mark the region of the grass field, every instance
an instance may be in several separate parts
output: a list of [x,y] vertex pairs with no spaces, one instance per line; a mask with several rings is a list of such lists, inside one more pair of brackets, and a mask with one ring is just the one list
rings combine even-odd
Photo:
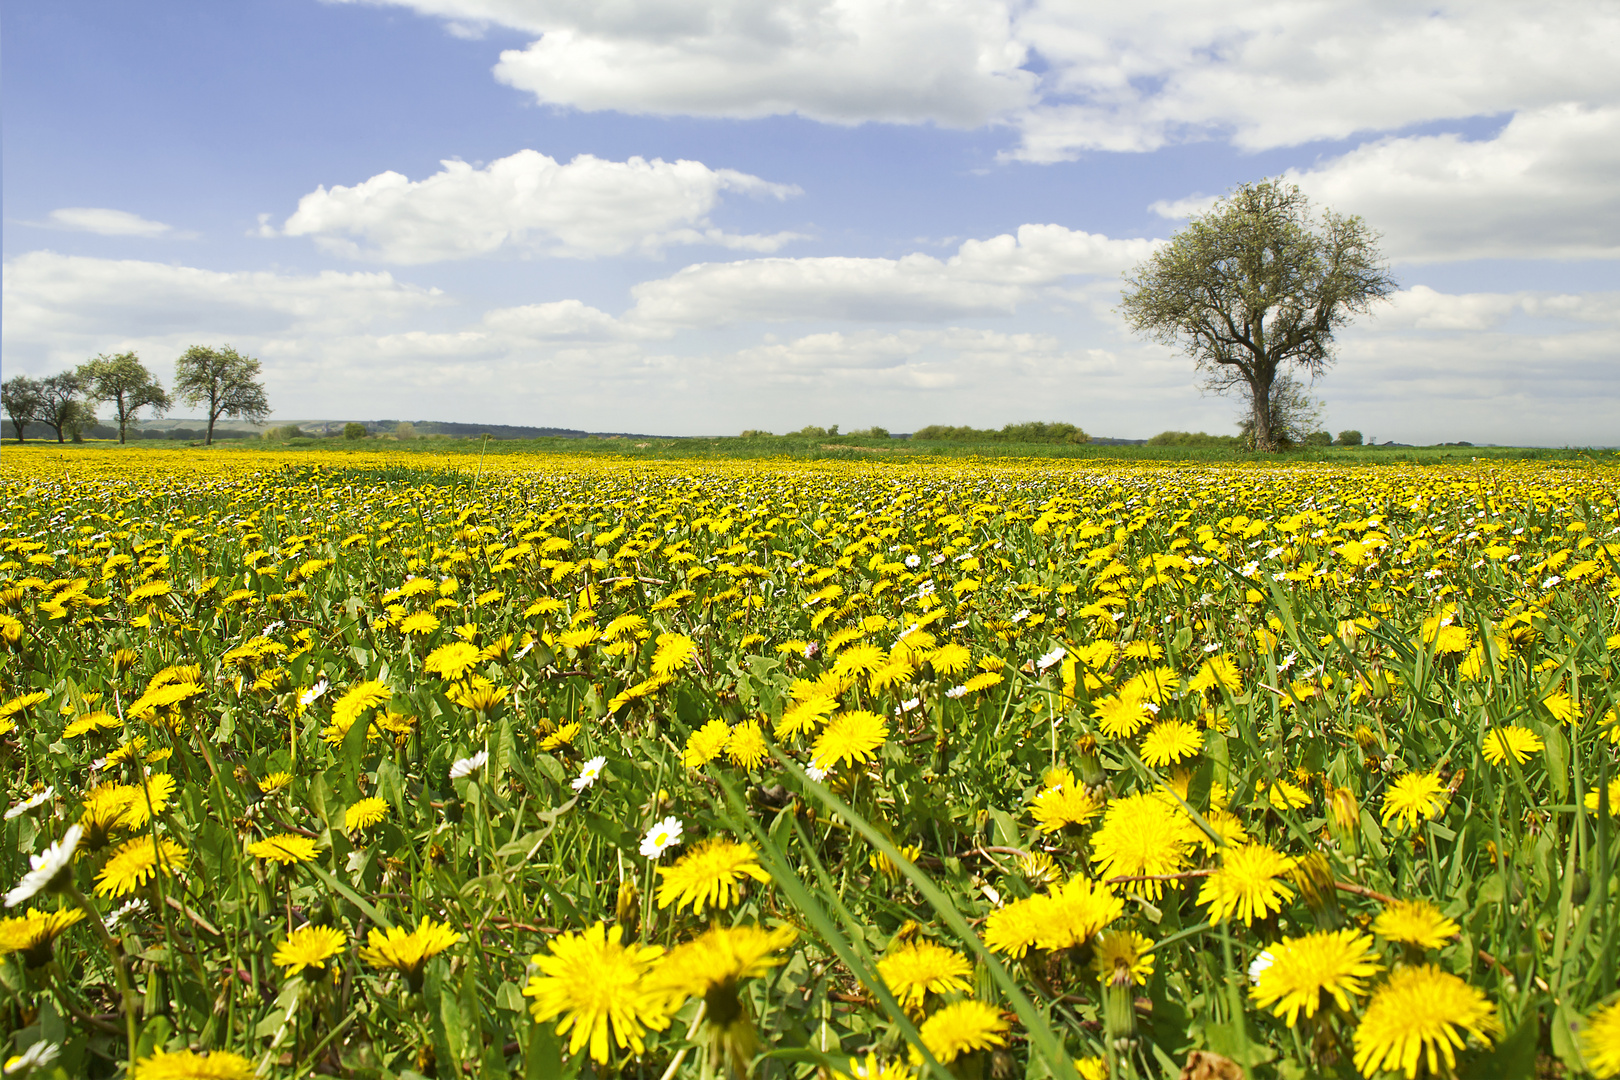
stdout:
[[1342,450],[1279,460],[1148,460],[1108,447],[992,461],[987,447],[936,455],[837,440],[567,446],[567,456],[501,442],[217,449],[9,446],[0,464],[0,889],[0,1052],[12,1077],[902,1077],[1620,1076],[1614,814],[1619,809],[1620,473],[1610,452],[1507,461],[1481,451]]

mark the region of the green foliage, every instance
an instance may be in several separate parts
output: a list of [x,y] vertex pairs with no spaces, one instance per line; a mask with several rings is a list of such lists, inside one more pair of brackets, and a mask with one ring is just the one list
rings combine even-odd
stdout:
[[1363,445],[1363,437],[1360,431],[1353,429],[1348,429],[1339,432],[1336,442],[1337,445],[1346,447],[1359,446]]
[[911,435],[913,440],[997,443],[1060,444],[1081,445],[1089,442],[1090,437],[1076,425],[1063,422],[1028,422],[1016,424],[1009,423],[1000,429],[977,429],[967,426],[930,425],[919,429]]
[[344,425],[343,432],[343,438],[350,440],[356,440],[366,437],[367,431],[365,424],[355,422],[349,422]]
[[1146,444],[1151,447],[1180,447],[1225,448],[1235,449],[1242,445],[1242,439],[1238,436],[1214,435],[1203,432],[1165,431],[1150,437]]
[[120,444],[125,442],[129,425],[136,419],[141,410],[149,407],[156,416],[162,417],[172,405],[172,399],[150,371],[140,362],[137,354],[131,351],[113,355],[101,354],[82,364],[77,370],[76,375],[89,401],[110,402],[114,408]]
[[271,413],[265,390],[260,380],[261,361],[240,354],[230,345],[219,347],[192,346],[176,360],[175,394],[189,405],[204,404],[207,414],[206,443],[212,444],[214,428],[220,416],[228,416],[261,424]]

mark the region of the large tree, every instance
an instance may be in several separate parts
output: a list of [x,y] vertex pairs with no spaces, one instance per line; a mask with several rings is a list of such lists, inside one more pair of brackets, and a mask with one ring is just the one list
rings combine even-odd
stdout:
[[1318,218],[1298,188],[1274,179],[1240,186],[1191,223],[1128,275],[1121,310],[1132,329],[1164,344],[1181,347],[1207,375],[1204,387],[1217,393],[1246,392],[1256,449],[1276,450],[1271,397],[1280,372],[1300,372],[1315,380],[1333,360],[1333,332],[1397,287],[1378,251],[1378,236],[1358,217],[1325,212]]
[[126,441],[127,427],[143,407],[151,407],[157,416],[162,416],[171,406],[172,400],[150,371],[141,364],[136,353],[127,352],[110,356],[101,354],[81,365],[77,373],[91,399],[110,403],[114,406],[121,445]]
[[0,403],[15,427],[18,443],[24,442],[26,424],[38,419],[40,404],[40,382],[25,376],[19,375],[0,383]]
[[227,345],[217,349],[193,345],[176,362],[175,393],[189,405],[206,404],[208,415],[205,445],[211,445],[214,428],[220,416],[225,415],[259,424],[269,417],[270,409],[263,385],[258,381],[261,371],[260,360],[240,355],[232,346]]
[[67,435],[94,424],[96,420],[93,410],[81,399],[85,387],[76,372],[63,372],[46,378],[39,383],[40,401],[37,418],[55,431],[59,443],[65,442]]

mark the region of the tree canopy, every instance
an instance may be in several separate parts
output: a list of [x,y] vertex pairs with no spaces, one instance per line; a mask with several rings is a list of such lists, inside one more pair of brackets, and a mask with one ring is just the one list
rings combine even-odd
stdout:
[[24,442],[26,437],[25,430],[27,423],[38,419],[41,402],[41,389],[38,381],[22,374],[0,383],[0,402],[15,428],[19,443]]
[[101,354],[81,365],[77,374],[91,400],[113,403],[121,444],[125,442],[128,424],[134,419],[142,408],[151,407],[155,415],[161,416],[172,406],[171,398],[152,374],[139,360],[137,354],[131,351],[110,356]]
[[259,360],[241,355],[232,346],[226,345],[216,349],[203,346],[193,346],[176,360],[175,392],[178,397],[189,405],[205,404],[208,416],[205,444],[211,445],[215,426],[222,414],[260,424],[271,414],[268,399],[260,380],[261,364]]
[[1120,310],[1134,331],[1186,351],[1206,375],[1205,388],[1221,394],[1238,389],[1247,394],[1255,447],[1276,450],[1278,441],[1271,398],[1280,373],[1299,372],[1314,380],[1334,361],[1334,331],[1397,288],[1378,251],[1378,237],[1361,218],[1326,211],[1317,218],[1299,188],[1274,179],[1239,186],[1128,274]]

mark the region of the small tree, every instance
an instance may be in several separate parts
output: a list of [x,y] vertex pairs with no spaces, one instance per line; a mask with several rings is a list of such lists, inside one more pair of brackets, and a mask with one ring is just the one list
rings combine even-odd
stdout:
[[413,424],[410,422],[401,421],[396,426],[395,433],[398,440],[411,440],[416,438],[417,434]]
[[113,403],[121,444],[126,443],[127,429],[142,408],[151,407],[156,416],[162,417],[172,405],[172,399],[148,369],[141,364],[136,353],[127,352],[110,356],[102,354],[81,365],[76,373],[91,400]]
[[364,438],[367,432],[365,425],[357,422],[350,422],[345,424],[343,431],[343,437],[347,440],[356,440]]
[[1337,443],[1341,446],[1360,446],[1364,443],[1362,434],[1359,430],[1349,429],[1339,432],[1337,439]]
[[18,375],[0,384],[0,397],[5,413],[13,423],[19,443],[25,442],[25,425],[38,418],[41,402],[41,388],[39,382],[26,376]]
[[1333,331],[1397,288],[1378,252],[1376,236],[1359,217],[1325,212],[1318,222],[1298,187],[1268,180],[1238,187],[1128,274],[1120,310],[1134,331],[1187,352],[1207,375],[1204,388],[1222,394],[1238,388],[1246,394],[1255,447],[1266,452],[1277,448],[1277,434],[1272,429],[1271,396],[1279,375],[1297,369],[1316,379],[1333,361]]
[[96,421],[94,413],[79,396],[83,393],[83,383],[75,372],[63,372],[46,378],[39,383],[40,402],[36,419],[53,428],[60,444],[84,427],[93,425]]
[[269,417],[270,409],[264,387],[260,381],[261,363],[256,359],[243,356],[228,344],[218,349],[192,345],[176,362],[176,393],[190,406],[205,402],[208,414],[205,445],[211,445],[214,429],[219,417],[225,415],[259,424]]

